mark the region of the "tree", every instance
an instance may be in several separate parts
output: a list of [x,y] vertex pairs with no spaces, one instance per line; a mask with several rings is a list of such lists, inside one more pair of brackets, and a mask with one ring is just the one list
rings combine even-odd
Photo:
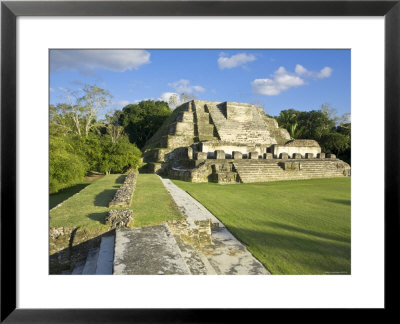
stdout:
[[299,126],[297,119],[301,112],[293,109],[288,109],[290,110],[285,110],[281,111],[279,116],[277,117],[276,118],[278,122],[279,125],[287,130],[292,138],[300,138],[303,131],[303,128]]
[[99,164],[99,171],[108,174],[112,172],[116,173],[120,173],[124,172],[128,169],[132,168],[136,169],[141,166],[141,153],[135,144],[130,143],[128,137],[124,136],[120,137],[118,141],[112,143],[111,137],[108,135],[102,137],[102,153],[101,160]]
[[140,149],[143,148],[146,142],[161,126],[166,119],[172,112],[167,103],[162,101],[145,100],[137,104],[132,104],[128,105],[123,108],[119,118],[119,123],[124,127],[124,131],[128,134],[130,142],[136,144]]
[[90,130],[93,126],[98,113],[107,106],[110,102],[111,95],[108,91],[98,87],[94,85],[86,85],[83,89],[83,96],[79,98],[78,102],[82,110],[82,116],[84,120],[84,128],[85,136],[87,137]]
[[331,132],[323,135],[320,140],[320,144],[323,151],[327,153],[333,153],[337,155],[338,156],[342,153],[346,151],[350,146],[350,141],[349,137],[339,133],[335,132]]
[[196,98],[197,97],[193,94],[189,94],[183,93],[179,94],[175,93],[169,97],[168,104],[171,109],[175,109],[178,106],[182,104],[191,100],[195,100]]
[[123,133],[123,126],[120,125],[120,119],[122,112],[118,110],[111,115],[106,115],[106,120],[108,124],[107,123],[106,129],[107,133],[111,136],[112,142],[115,143],[120,137]]

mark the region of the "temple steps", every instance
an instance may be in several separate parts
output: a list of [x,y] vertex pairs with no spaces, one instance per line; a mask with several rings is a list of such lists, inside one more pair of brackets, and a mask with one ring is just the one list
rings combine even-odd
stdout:
[[114,236],[103,236],[101,240],[100,247],[96,248],[89,249],[88,254],[86,260],[77,262],[71,274],[74,275],[104,275],[113,273],[114,244]]
[[241,182],[245,183],[256,182],[263,182],[283,180],[295,180],[315,178],[340,177],[344,176],[343,173],[343,169],[337,167],[335,161],[314,161],[300,160],[300,170],[285,170],[285,168],[282,161],[289,162],[296,162],[296,160],[282,160],[278,162],[274,162],[258,160],[250,161],[252,160],[246,160],[248,161],[233,162],[234,167],[239,176]]

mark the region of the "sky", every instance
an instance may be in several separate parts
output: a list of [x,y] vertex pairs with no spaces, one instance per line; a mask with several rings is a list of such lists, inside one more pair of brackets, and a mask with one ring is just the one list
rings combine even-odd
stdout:
[[96,85],[112,93],[112,103],[106,108],[107,112],[117,109],[121,109],[126,105],[148,99],[168,101],[170,95],[185,93],[201,100],[245,102],[263,107],[265,112],[272,116],[276,116],[283,110],[292,108],[303,111],[318,110],[322,104],[328,104],[337,111],[338,116],[350,113],[351,74],[351,50],[268,50],[246,49],[234,50],[228,49],[170,50],[149,50],[110,49],[106,50],[50,50],[50,104],[64,103],[67,90],[80,90],[86,85]]

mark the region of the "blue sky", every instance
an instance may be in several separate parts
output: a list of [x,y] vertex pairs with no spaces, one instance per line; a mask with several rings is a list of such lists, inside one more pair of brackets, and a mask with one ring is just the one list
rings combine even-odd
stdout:
[[144,99],[166,100],[174,93],[193,94],[197,99],[216,101],[232,101],[250,103],[263,107],[266,113],[275,117],[282,110],[292,108],[306,111],[319,109],[321,105],[327,103],[337,111],[338,116],[350,113],[351,55],[349,50],[264,50],[244,49],[238,50],[221,49],[217,50],[50,50],[50,104],[64,103],[65,89],[79,90],[86,84],[94,84],[111,92],[113,96],[112,103],[106,110],[121,109],[127,104],[134,103]]

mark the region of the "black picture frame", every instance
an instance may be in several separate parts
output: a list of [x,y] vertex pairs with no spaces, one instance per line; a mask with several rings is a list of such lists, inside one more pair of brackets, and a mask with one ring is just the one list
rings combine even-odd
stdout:
[[[390,1],[262,1],[122,1],[69,1],[5,1],[1,3],[1,242],[1,321],[8,323],[79,323],[176,322],[234,322],[242,312],[261,312],[265,310],[213,310],[212,314],[203,310],[173,309],[16,309],[16,302],[16,177],[16,34],[16,20],[18,16],[385,16],[385,216],[385,310],[396,309],[395,292],[400,282],[391,261],[399,256],[397,250],[400,224],[399,165],[400,147],[399,142],[400,112],[400,0]],[[369,156],[374,158],[372,148]]]

